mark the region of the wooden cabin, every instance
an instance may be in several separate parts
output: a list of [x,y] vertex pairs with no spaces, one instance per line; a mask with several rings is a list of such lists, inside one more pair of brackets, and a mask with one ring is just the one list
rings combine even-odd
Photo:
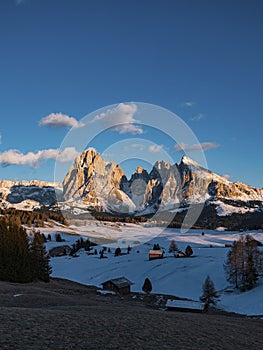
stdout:
[[164,258],[163,257],[163,251],[161,250],[149,250],[148,254],[149,256],[149,260],[158,259]]
[[166,308],[169,310],[185,312],[193,312],[200,313],[204,311],[204,304],[200,302],[196,301],[186,300],[174,300],[168,299],[166,303]]
[[128,279],[124,277],[120,277],[120,278],[111,279],[106,281],[102,283],[103,290],[107,290],[112,291],[121,295],[129,294],[130,292],[130,287],[132,284]]

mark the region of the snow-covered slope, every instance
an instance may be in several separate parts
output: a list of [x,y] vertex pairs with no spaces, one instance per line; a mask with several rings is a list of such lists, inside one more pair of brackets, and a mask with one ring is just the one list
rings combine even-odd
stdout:
[[[219,308],[229,311],[250,315],[263,315],[263,283],[261,279],[256,289],[242,293],[235,291],[231,292],[225,277],[223,265],[229,248],[224,247],[226,243],[231,243],[239,237],[239,232],[225,232],[221,229],[213,231],[192,230],[185,234],[180,234],[178,230],[172,229],[165,230],[159,237],[153,238],[156,232],[140,225],[102,223],[101,227],[96,225],[84,228],[71,227],[72,232],[78,233],[85,237],[91,238],[99,243],[103,237],[103,225],[104,227],[104,237],[113,240],[120,235],[132,237],[135,241],[140,236],[148,235],[148,240],[144,244],[133,247],[130,253],[119,257],[114,257],[114,248],[117,243],[102,244],[112,248],[111,253],[105,253],[106,259],[99,259],[99,255],[88,255],[83,250],[77,258],[65,257],[52,258],[53,276],[65,278],[82,283],[94,285],[101,287],[101,283],[108,279],[124,276],[133,282],[132,291],[141,292],[141,288],[146,277],[150,278],[153,286],[153,293],[160,293],[173,295],[194,300],[199,300],[203,283],[207,275],[211,277],[220,296]],[[168,254],[168,248],[172,239],[176,240],[179,249],[184,250],[189,243],[194,251],[194,257],[188,258],[174,258],[172,254]],[[165,250],[164,259],[148,261],[148,253],[154,243],[158,243]],[[78,236],[62,234],[66,241],[60,244],[73,244]],[[263,231],[249,232],[258,241],[263,241]],[[49,249],[59,243],[52,241],[46,244]],[[122,246],[122,252],[127,253],[127,243]],[[48,232],[55,233],[55,229],[50,228]],[[96,249],[100,251],[100,245]]]

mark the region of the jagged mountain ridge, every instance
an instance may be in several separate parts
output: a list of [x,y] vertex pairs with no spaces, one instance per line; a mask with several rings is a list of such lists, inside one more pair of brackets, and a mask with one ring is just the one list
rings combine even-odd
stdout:
[[35,208],[40,207],[44,205],[49,206],[55,204],[58,200],[63,200],[62,193],[62,185],[58,183],[35,180],[29,181],[20,181],[0,180],[0,208],[5,209],[12,207],[23,210],[32,210]]
[[204,203],[208,206],[212,205],[216,210],[218,216],[226,216],[235,213],[242,213],[257,211],[263,212],[263,188],[254,188],[240,182],[234,183],[202,167],[197,163],[187,157],[183,157],[180,163],[172,165],[164,161],[157,161],[150,172],[139,166],[129,180],[122,169],[117,163],[105,161],[94,149],[88,149],[78,156],[68,172],[62,184],[42,181],[12,181],[4,180],[0,181],[0,207],[4,209],[11,207],[24,210],[32,210],[43,205],[50,206],[57,203],[61,209],[65,208],[69,209],[78,207],[85,211],[90,210],[108,212],[112,214],[127,214],[142,215],[155,213],[157,209],[174,211],[189,207],[190,204]]
[[141,213],[154,212],[159,208],[163,210],[171,210],[176,207],[186,207],[192,204],[202,203],[219,205],[219,215],[223,215],[221,204],[240,208],[245,206],[249,209],[257,209],[263,207],[263,189],[254,188],[240,182],[234,183],[204,168],[189,158],[183,157],[180,163],[172,165],[164,161],[157,161],[149,173],[139,166],[129,180],[120,166],[113,162],[107,162],[93,149],[87,149],[79,156],[71,167],[63,182],[63,193],[65,201],[79,201],[86,204],[90,210],[124,213]]

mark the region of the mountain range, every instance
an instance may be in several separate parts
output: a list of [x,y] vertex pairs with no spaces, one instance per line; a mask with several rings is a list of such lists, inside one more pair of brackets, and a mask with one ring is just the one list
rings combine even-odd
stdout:
[[233,182],[206,169],[191,159],[184,156],[179,164],[170,164],[164,161],[157,161],[150,172],[139,166],[129,180],[118,163],[105,161],[94,149],[89,148],[76,158],[74,163],[70,168],[62,184],[37,181],[23,182],[0,181],[0,204],[2,208],[13,207],[30,210],[38,206],[46,205],[51,206],[55,204],[64,208],[80,207],[82,211],[106,212],[114,215],[118,214],[125,215],[142,215],[153,214],[159,211],[179,212],[193,205],[213,206],[218,216],[228,216],[236,213],[241,214],[255,212],[263,212],[263,188],[255,188],[240,182]]
[[88,149],[76,158],[75,162],[70,168],[63,182],[63,192],[64,200],[79,201],[86,204],[89,209],[99,211],[126,213],[132,214],[137,213],[143,214],[152,213],[158,210],[170,210],[187,207],[192,204],[209,203],[216,203],[219,207],[218,212],[223,211],[223,204],[235,207],[238,210],[261,209],[263,201],[263,188],[254,188],[240,182],[234,183],[204,168],[194,161],[184,156],[179,164],[172,165],[164,161],[157,161],[149,173],[139,166],[129,180],[128,180],[121,166],[113,162],[106,162],[94,149]]

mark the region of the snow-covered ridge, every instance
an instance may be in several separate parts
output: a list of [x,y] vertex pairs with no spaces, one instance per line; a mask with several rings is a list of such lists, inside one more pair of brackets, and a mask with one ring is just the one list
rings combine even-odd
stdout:
[[32,210],[43,205],[49,205],[54,204],[57,200],[62,198],[62,186],[60,183],[40,181],[39,180],[25,181],[20,181],[0,180],[0,207],[4,209],[11,207],[18,209],[25,210]]

